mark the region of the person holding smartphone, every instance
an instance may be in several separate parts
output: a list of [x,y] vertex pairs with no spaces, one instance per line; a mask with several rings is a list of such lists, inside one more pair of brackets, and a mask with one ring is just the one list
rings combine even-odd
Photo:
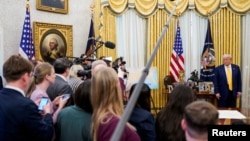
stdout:
[[[91,121],[92,113],[93,109],[90,100],[90,96],[91,80],[89,79],[80,84],[75,93],[74,100],[75,105],[69,106],[62,109],[58,115],[57,121],[55,125],[56,139],[56,141],[72,141],[72,139],[76,140],[77,141],[92,141],[91,134],[91,130],[90,132],[91,127],[92,119]],[[73,135],[72,131],[74,131]]]
[[55,80],[55,72],[53,66],[50,64],[45,62],[36,66],[34,70],[34,77],[32,82],[28,90],[27,94],[28,98],[30,95],[30,99],[34,101],[39,100],[40,102],[38,107],[41,112],[43,113],[43,105],[47,105],[48,102],[50,104],[50,108],[52,112],[53,116],[53,121],[55,124],[57,117],[58,113],[62,110],[66,103],[69,98],[68,97],[64,98],[62,97],[65,95],[61,95],[57,97],[52,101],[50,99],[46,91],[49,85],[53,84]]
[[5,62],[3,66],[3,75],[7,83],[5,87],[0,91],[0,141],[51,141],[53,137],[54,133],[53,123],[52,116],[50,109],[50,104],[43,106],[43,116],[39,113],[37,105],[31,100],[25,97],[25,93],[30,83],[33,76],[33,67],[32,63],[28,60],[18,55],[11,55]]

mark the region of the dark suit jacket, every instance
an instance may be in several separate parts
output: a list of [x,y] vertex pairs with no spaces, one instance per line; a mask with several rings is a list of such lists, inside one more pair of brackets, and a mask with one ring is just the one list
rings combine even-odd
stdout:
[[0,75],[0,91],[3,87],[2,77]]
[[72,96],[73,92],[69,84],[64,79],[57,75],[56,74],[55,82],[51,85],[48,87],[47,92],[47,93],[51,100],[52,101],[58,96],[64,94],[71,94],[71,96],[69,100],[70,102],[66,105],[73,105],[73,98]]
[[[214,90],[215,94],[218,93],[220,93],[221,97],[221,100],[226,100],[228,96],[228,86],[226,73],[224,65],[220,65],[215,69],[214,86]],[[237,92],[241,92],[242,90],[241,74],[239,66],[235,65],[236,64],[231,64],[232,69],[232,73],[233,93],[233,97],[236,98]]]
[[141,141],[155,141],[156,139],[155,124],[155,120],[152,114],[149,112],[141,108],[136,108],[138,107],[134,108],[131,115],[129,119],[129,123],[133,125],[137,129],[137,133],[138,133],[141,139]]
[[40,113],[39,114],[38,108],[35,103],[31,100],[25,97],[19,92],[13,89],[5,88],[3,88],[0,92],[0,141],[51,141],[54,133],[52,115],[50,114],[46,114],[43,120],[43,118]]

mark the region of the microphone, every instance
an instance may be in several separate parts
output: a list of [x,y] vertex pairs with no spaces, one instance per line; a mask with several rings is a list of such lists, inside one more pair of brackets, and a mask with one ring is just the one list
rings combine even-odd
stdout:
[[115,44],[113,42],[107,41],[104,43],[105,46],[111,49],[114,49],[115,48]]
[[115,48],[115,44],[113,42],[109,41],[104,42],[102,41],[97,41],[96,39],[96,42],[98,42],[103,45],[104,44],[107,48],[114,49]]

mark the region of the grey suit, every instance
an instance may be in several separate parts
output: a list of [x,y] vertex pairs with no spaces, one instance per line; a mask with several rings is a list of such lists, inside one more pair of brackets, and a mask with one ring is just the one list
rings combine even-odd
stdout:
[[[47,93],[51,100],[52,101],[58,96],[64,94],[71,94],[71,96],[73,92],[69,84],[65,80],[60,77],[61,76],[56,75],[55,82],[51,85],[48,87],[47,92]],[[69,100],[71,104],[66,104],[68,105],[72,105],[73,100],[71,97],[70,100]]]

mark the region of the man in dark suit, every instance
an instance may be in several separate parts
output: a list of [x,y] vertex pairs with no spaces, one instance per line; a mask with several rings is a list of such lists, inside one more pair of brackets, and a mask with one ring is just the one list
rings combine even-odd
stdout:
[[56,59],[53,65],[55,70],[56,75],[55,82],[51,85],[48,87],[47,92],[48,96],[49,96],[51,101],[53,101],[57,96],[65,94],[70,94],[71,96],[67,104],[68,105],[73,105],[73,92],[70,86],[67,81],[67,77],[68,77],[71,64],[69,60],[66,58],[60,58]]
[[214,91],[218,100],[218,107],[236,107],[236,99],[241,96],[242,88],[241,76],[241,72],[239,66],[234,64],[231,64],[232,60],[232,59],[231,55],[227,54],[223,55],[223,64],[219,66],[215,69],[214,86]]
[[3,75],[7,83],[5,87],[0,91],[0,141],[51,141],[54,133],[52,115],[50,109],[50,105],[48,104],[43,107],[43,116],[39,113],[38,106],[30,99],[25,97],[25,92],[30,84],[33,76],[32,69],[33,71],[33,66],[31,62],[17,55],[13,55],[4,63],[3,68]]

